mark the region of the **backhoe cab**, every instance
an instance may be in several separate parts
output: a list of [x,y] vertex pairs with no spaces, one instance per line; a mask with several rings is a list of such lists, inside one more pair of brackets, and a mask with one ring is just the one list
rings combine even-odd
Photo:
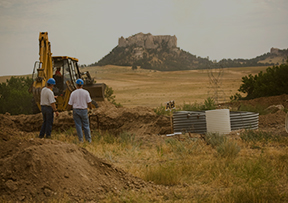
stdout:
[[39,61],[35,62],[33,73],[32,75],[33,83],[29,91],[33,93],[34,103],[33,112],[36,113],[41,111],[40,100],[40,94],[43,87],[45,86],[48,79],[53,77],[56,81],[56,84],[53,89],[54,95],[57,96],[56,104],[58,111],[66,111],[68,103],[71,92],[76,89],[76,80],[79,78],[83,79],[84,83],[83,88],[84,89],[88,90],[92,99],[92,103],[96,108],[98,104],[94,101],[104,101],[104,94],[106,86],[104,83],[95,83],[94,78],[91,77],[89,72],[80,72],[78,65],[78,59],[76,58],[65,56],[52,56],[50,43],[48,40],[48,32],[41,32],[39,36]]

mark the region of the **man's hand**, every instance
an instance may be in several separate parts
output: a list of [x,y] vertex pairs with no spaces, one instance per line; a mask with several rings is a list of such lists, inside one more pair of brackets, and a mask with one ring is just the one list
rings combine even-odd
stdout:
[[67,109],[68,111],[72,109],[72,105],[69,105],[68,103]]
[[57,111],[55,113],[57,118],[59,116],[59,112]]

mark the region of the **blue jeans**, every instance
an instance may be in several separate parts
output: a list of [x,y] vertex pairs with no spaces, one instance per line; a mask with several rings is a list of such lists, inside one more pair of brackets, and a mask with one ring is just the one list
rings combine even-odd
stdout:
[[43,138],[46,133],[46,138],[51,138],[51,134],[53,122],[54,116],[53,110],[51,106],[41,106],[41,110],[43,117],[43,123],[40,131],[39,138]]
[[91,136],[89,124],[88,113],[87,109],[73,109],[73,118],[75,123],[76,129],[78,136],[80,142],[83,142],[83,138],[82,127],[83,126],[85,137],[85,139],[89,142],[91,142]]

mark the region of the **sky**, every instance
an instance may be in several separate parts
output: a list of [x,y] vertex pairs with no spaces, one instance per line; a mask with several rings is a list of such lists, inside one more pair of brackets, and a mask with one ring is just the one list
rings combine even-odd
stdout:
[[79,58],[79,63],[88,65],[98,61],[118,45],[118,39],[122,36],[126,38],[140,32],[145,34],[150,33],[154,35],[175,35],[177,39],[177,46],[182,49],[194,55],[202,57],[209,57],[210,60],[233,59],[239,58],[250,59],[268,52],[272,47],[282,49],[288,49],[288,0],[282,0],[120,0],[9,0],[0,0],[0,76],[11,75],[23,75],[32,73],[35,61],[39,60],[39,32],[48,32],[49,39],[53,56],[69,56]]

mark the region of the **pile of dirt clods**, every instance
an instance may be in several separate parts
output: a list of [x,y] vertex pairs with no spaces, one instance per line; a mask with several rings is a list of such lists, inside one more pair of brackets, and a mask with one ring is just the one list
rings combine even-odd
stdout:
[[[152,108],[146,107],[124,108],[116,108],[112,103],[105,101],[103,102],[98,102],[100,107],[96,109],[93,109],[89,112],[91,129],[98,128],[104,131],[110,131],[116,133],[125,131],[138,134],[161,134],[170,133],[170,124],[169,117],[165,116],[159,116],[154,112]],[[40,131],[42,123],[42,113],[31,115],[19,115],[11,116],[8,114],[0,115],[0,120],[3,121],[0,125],[4,128],[11,126],[15,129],[26,132],[33,132]],[[54,118],[53,130],[58,131],[64,131],[70,128],[75,128],[75,125],[73,119],[72,111],[63,111],[65,112],[60,112],[58,117]]]
[[0,167],[0,174],[1,178],[0,187],[0,193],[1,197],[12,202],[33,200],[35,202],[39,202],[54,198],[56,199],[65,196],[74,201],[84,201],[99,200],[105,197],[108,192],[114,193],[118,193],[123,189],[128,189],[139,190],[145,188],[145,192],[154,191],[158,187],[126,173],[122,170],[113,166],[94,156],[86,150],[75,145],[52,140],[35,138],[28,141],[23,141],[11,139],[7,141],[1,139],[0,152],[1,152]]

